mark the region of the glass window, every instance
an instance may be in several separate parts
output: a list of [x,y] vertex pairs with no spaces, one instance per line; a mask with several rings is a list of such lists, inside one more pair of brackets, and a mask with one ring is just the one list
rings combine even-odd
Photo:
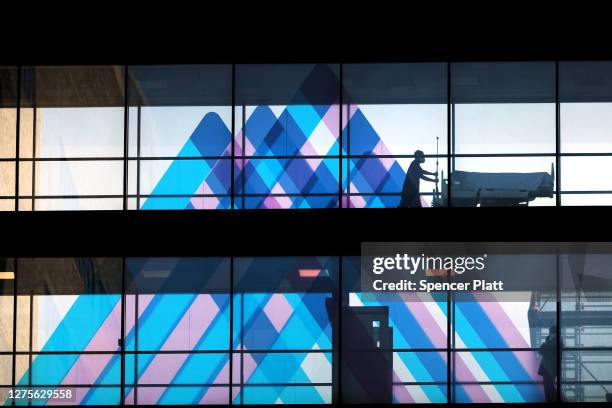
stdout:
[[[328,404],[332,402],[334,329],[333,324],[336,315],[338,259],[333,257],[287,257],[269,258],[260,257],[256,258],[236,258],[234,262],[235,283],[233,313],[234,326],[233,351],[233,402],[241,404]],[[266,279],[261,279],[262,274],[266,274]]]
[[129,127],[129,181],[130,185],[129,196],[135,198],[138,209],[231,209],[231,165],[232,65],[155,65],[150,66],[132,66],[128,67]]
[[236,208],[295,208],[338,207],[340,161],[339,157],[339,66],[326,64],[302,64],[290,65],[279,64],[275,65],[236,65],[235,164]]
[[15,271],[14,260],[11,258],[0,258],[0,404],[4,404],[8,397],[8,388],[2,387],[12,385],[13,360],[14,322],[14,285]]
[[609,271],[612,260],[609,245],[576,243],[572,246],[569,252],[560,257],[561,300],[561,324],[560,329],[562,345],[561,376],[562,390],[565,400],[572,402],[603,402],[607,400],[612,384],[612,377],[608,368],[612,360],[612,282]]
[[15,194],[16,141],[17,117],[17,67],[0,66],[0,211],[13,211],[15,208],[14,198]]
[[229,278],[230,258],[126,258],[127,287],[125,316],[126,354],[125,377],[126,384],[125,397],[126,404],[135,405],[177,404],[228,404],[230,396],[229,383],[230,310]]
[[559,68],[560,134],[562,205],[610,205],[612,201],[612,188],[609,181],[610,154],[612,151],[612,62],[560,62]]
[[[417,151],[421,151],[427,163],[422,167],[427,171],[447,174],[447,100],[447,65],[443,63],[423,63],[419,64],[347,64],[343,66],[343,155],[347,156],[344,171],[348,173],[348,178],[344,177],[345,207],[393,207],[402,206],[430,207],[434,198],[440,198],[439,185],[424,179],[409,186],[404,183]],[[409,203],[402,196],[416,198]]]
[[[453,206],[506,206],[529,205],[554,205],[554,179],[555,169],[549,164],[555,162],[556,144],[556,117],[555,64],[551,62],[506,62],[502,63],[451,63],[451,144],[453,157],[451,161],[451,202]],[[542,165],[533,166],[538,160]],[[498,163],[503,163],[501,169]]]
[[16,371],[16,386],[30,385],[49,388],[62,387],[76,387],[76,397],[73,404],[119,404],[120,382],[121,297],[121,258],[19,258],[18,265],[17,351],[22,352],[17,358]]
[[343,257],[343,267],[342,346],[342,401],[354,403],[447,403],[447,293],[361,292],[360,269],[360,257]]
[[[20,184],[31,186],[20,195],[24,204],[23,210],[35,210],[121,209],[123,205],[117,205],[123,194],[124,108],[124,69],[120,66],[37,66],[22,68],[22,78],[20,124],[20,160],[26,165],[20,173]],[[35,201],[39,198],[51,197],[57,199],[52,206],[45,201],[40,205]],[[86,205],[78,199],[92,199],[98,199]],[[61,201],[62,197],[73,201]],[[27,199],[32,202],[26,205]]]

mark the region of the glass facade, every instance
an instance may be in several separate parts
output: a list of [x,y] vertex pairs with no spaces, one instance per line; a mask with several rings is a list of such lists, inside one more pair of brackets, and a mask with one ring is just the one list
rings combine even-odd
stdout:
[[[39,389],[73,389],[73,405],[235,404],[296,404],[363,403],[442,403],[541,402],[557,398],[557,394],[549,395],[542,366],[558,367],[561,399],[571,402],[604,402],[612,390],[608,367],[612,353],[612,306],[609,276],[610,254],[582,255],[565,254],[540,256],[539,267],[558,293],[536,290],[510,300],[490,292],[377,293],[360,290],[360,257],[332,256],[268,257],[9,258],[0,259],[0,404],[11,405],[8,392],[11,386]],[[19,400],[17,404],[60,404],[60,399]]]
[[254,64],[87,66],[0,66],[0,209],[6,211],[60,210],[236,209],[568,205],[608,205],[612,190],[606,186],[611,154],[612,63],[608,62],[481,62],[342,64]]

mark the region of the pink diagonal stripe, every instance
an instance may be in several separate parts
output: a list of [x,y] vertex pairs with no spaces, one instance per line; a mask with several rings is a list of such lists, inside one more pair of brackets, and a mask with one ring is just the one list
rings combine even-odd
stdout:
[[[83,383],[94,384],[113,356],[109,354],[101,355],[93,355],[82,354],[76,361],[62,381],[62,385]],[[121,309],[121,302],[119,301],[108,316],[83,351],[112,350],[118,347],[117,343],[114,343],[115,338],[108,334],[120,331]],[[142,295],[139,301],[141,306],[139,313],[139,318],[152,299],[152,295]],[[134,314],[128,312],[126,318],[126,333],[130,332],[134,325]],[[134,307],[134,295],[126,297],[126,310],[132,310]],[[79,404],[87,393],[77,393],[75,404]],[[81,381],[77,380],[81,377]]]
[[423,305],[422,300],[415,296],[412,298],[408,296],[410,295],[402,292],[401,296],[404,300],[404,303],[422,328],[424,332],[435,347],[440,348],[446,347],[446,335],[439,326],[431,315],[428,309]]
[[[456,378],[460,378],[464,381],[469,382],[475,382],[476,380],[474,376],[469,369],[463,360],[461,354],[457,352],[455,362]],[[471,401],[480,403],[487,402],[492,402],[479,384],[478,386],[474,386],[464,387],[465,392],[469,395]]]
[[228,404],[229,395],[227,387],[209,387],[200,401],[200,404],[211,404],[224,405]]
[[[495,300],[487,301],[478,302],[500,335],[509,347],[515,348],[525,348],[529,346],[512,321],[506,314],[500,305]],[[521,365],[533,380],[539,380],[540,376],[536,374],[539,362],[535,354],[533,353],[519,352],[521,353],[513,353]]]
[[[193,332],[195,343],[200,339],[215,317],[219,309],[210,295],[203,294],[196,297],[196,298],[162,346],[160,350],[179,350],[185,347],[179,347],[184,344],[185,335],[190,344],[189,338]],[[167,354],[158,354],[153,359],[139,379],[139,382],[145,384],[170,384],[173,379],[188,358],[188,354],[173,355]],[[160,387],[150,390],[150,394],[147,398],[155,403],[163,393],[165,389]],[[197,318],[194,325],[191,321],[190,316],[192,313],[203,318]],[[133,393],[133,389],[128,396],[129,397]]]
[[394,385],[393,388],[393,394],[395,398],[398,403],[413,403],[415,402],[411,395],[408,391],[404,385]]

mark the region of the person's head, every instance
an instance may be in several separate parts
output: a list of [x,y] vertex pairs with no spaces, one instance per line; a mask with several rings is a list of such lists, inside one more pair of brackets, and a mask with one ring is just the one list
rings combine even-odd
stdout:
[[414,154],[415,156],[415,160],[419,163],[424,163],[425,161],[425,156],[422,150],[416,150]]
[[557,334],[557,326],[555,325],[551,325],[553,326],[550,326],[548,335],[551,336],[556,336]]

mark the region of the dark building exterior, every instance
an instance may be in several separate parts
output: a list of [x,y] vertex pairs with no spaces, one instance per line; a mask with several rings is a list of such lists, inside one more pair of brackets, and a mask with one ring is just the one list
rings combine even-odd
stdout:
[[[265,55],[240,61],[220,56],[171,64],[171,59],[113,64],[74,61],[24,64],[18,61],[0,65],[0,224],[3,228],[0,267],[0,404],[147,405],[338,404],[342,403],[395,404],[602,402],[612,394],[612,271],[612,253],[568,242],[609,241],[612,161],[612,57],[603,50],[574,51],[459,48],[452,51],[416,49],[413,55],[348,55],[330,63],[306,54],[298,61]],[[550,268],[534,270],[543,286],[526,286],[519,298],[504,300],[489,292],[373,293],[360,287],[362,242],[528,242],[519,257],[536,256]],[[432,174],[418,183],[419,208],[400,208],[407,170],[416,166]],[[508,281],[522,272],[507,266]]]

